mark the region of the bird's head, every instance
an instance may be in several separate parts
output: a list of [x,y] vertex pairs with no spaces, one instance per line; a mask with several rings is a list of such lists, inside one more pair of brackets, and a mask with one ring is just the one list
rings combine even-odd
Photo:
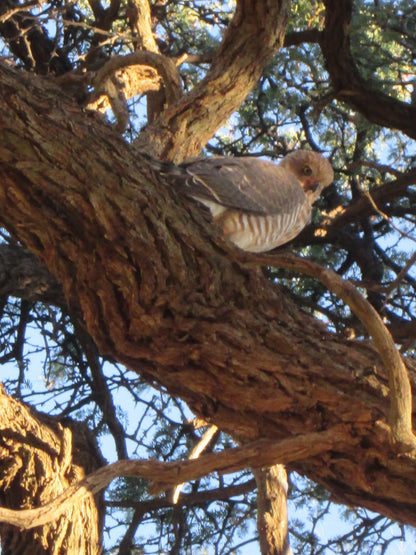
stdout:
[[279,164],[295,175],[299,182],[301,183],[306,195],[309,199],[311,204],[318,198],[323,189],[331,184],[334,178],[334,172],[328,160],[318,153],[311,151],[299,150],[288,154],[283,159]]

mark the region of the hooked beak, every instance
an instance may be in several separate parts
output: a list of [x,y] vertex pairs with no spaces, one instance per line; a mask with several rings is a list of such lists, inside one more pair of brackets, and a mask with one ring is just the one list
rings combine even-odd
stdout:
[[315,193],[320,186],[320,182],[318,180],[311,178],[309,179],[305,179],[304,182],[304,189],[309,192]]

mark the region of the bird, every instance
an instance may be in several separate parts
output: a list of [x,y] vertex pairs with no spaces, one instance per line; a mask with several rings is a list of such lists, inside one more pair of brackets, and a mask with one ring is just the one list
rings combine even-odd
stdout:
[[313,203],[318,199],[323,189],[331,184],[334,178],[333,170],[329,161],[317,152],[305,150],[297,150],[286,155],[278,164],[258,158],[250,157],[230,157],[222,156],[198,158],[179,164],[182,172],[174,177],[175,184],[180,186],[184,193],[201,203],[209,209],[215,224],[219,225],[226,237],[242,250],[257,253],[271,250],[288,242],[298,235],[310,220]]

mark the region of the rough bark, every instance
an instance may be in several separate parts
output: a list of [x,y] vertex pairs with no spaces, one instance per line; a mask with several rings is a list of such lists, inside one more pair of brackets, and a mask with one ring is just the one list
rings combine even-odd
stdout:
[[15,510],[0,508],[0,520],[26,529],[47,524],[59,514],[64,513],[67,508],[80,501],[86,494],[99,492],[106,488],[116,477],[139,477],[152,481],[149,493],[153,494],[174,486],[181,482],[198,480],[213,472],[227,473],[238,472],[247,468],[257,466],[263,467],[272,465],[276,459],[288,463],[305,459],[343,445],[345,437],[342,426],[338,427],[321,432],[306,434],[280,441],[262,439],[239,447],[224,450],[218,453],[203,454],[200,458],[181,461],[163,462],[156,459],[132,459],[120,460],[97,470],[67,489],[52,502],[37,509]]
[[[86,427],[69,419],[63,424],[53,418],[35,411],[14,400],[0,389],[0,410],[1,414],[0,451],[1,460],[0,485],[0,506],[12,509],[26,509],[44,505],[70,486],[101,465],[102,461]],[[0,524],[1,542],[1,552],[5,555],[27,555],[69,553],[79,553],[93,555],[101,552],[101,531],[102,525],[100,496],[89,494],[79,502],[69,507],[58,519],[54,519],[47,525],[24,531],[9,524]]]
[[262,555],[294,555],[289,545],[288,526],[287,501],[287,493],[288,489],[287,474],[283,465],[275,465],[265,470],[254,470],[257,487],[257,526],[259,533],[259,542]]
[[339,501],[362,505],[408,523],[416,524],[413,502],[416,492],[413,460],[395,453],[386,421],[389,408],[386,372],[373,347],[329,334],[323,324],[298,309],[275,285],[269,283],[254,266],[240,264],[240,254],[214,230],[201,207],[168,190],[162,176],[156,174],[148,159],[116,137],[110,129],[72,104],[57,87],[3,67],[1,71],[0,99],[4,108],[0,114],[0,197],[2,223],[44,262],[63,286],[69,306],[81,308],[87,329],[101,350],[184,399],[196,413],[243,441],[264,437],[277,440],[340,425],[347,445],[297,462],[291,466],[327,487]]
[[241,104],[254,87],[272,57],[283,44],[285,31],[290,11],[290,2],[286,0],[238,0],[233,19],[228,28],[206,76],[192,91],[175,104],[164,111],[161,116],[140,135],[137,142],[138,146],[159,158],[179,162],[188,157],[198,155],[207,142]]

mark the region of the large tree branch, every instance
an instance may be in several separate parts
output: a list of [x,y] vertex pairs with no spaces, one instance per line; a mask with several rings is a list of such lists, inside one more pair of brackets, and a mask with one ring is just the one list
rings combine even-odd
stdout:
[[87,329],[103,354],[107,354],[184,399],[196,413],[245,442],[263,437],[276,441],[341,425],[346,440],[322,454],[296,460],[290,466],[322,483],[344,501],[359,504],[415,524],[413,505],[409,501],[416,493],[413,462],[406,457],[398,457],[386,427],[389,411],[388,374],[374,347],[334,336],[323,324],[303,312],[253,266],[240,264],[242,254],[213,229],[199,205],[179,197],[168,188],[150,160],[113,134],[110,128],[84,113],[53,84],[0,66],[0,198],[2,223],[44,262],[63,286],[69,306],[81,307]]
[[222,42],[206,76],[193,90],[174,105],[165,110],[161,116],[141,134],[137,142],[141,148],[162,159],[180,161],[185,158],[197,155],[207,142],[241,104],[255,85],[272,57],[283,44],[284,36],[289,14],[290,4],[289,0],[238,0],[236,10],[232,21],[226,31]]
[[15,510],[0,508],[0,522],[6,522],[25,529],[29,529],[52,522],[86,497],[96,494],[105,488],[117,477],[139,477],[173,486],[181,482],[199,479],[215,471],[223,474],[240,471],[250,466],[267,465],[276,460],[290,462],[324,452],[343,443],[345,436],[339,428],[276,442],[262,440],[237,448],[225,450],[220,453],[205,454],[198,459],[174,462],[163,462],[156,460],[124,460],[115,462],[97,470],[75,484],[69,487],[52,501],[37,509]]
[[395,440],[402,444],[406,450],[411,450],[415,454],[416,442],[413,434],[412,423],[412,395],[407,371],[399,352],[395,345],[394,341],[379,315],[373,307],[358,291],[349,281],[345,281],[333,271],[322,267],[308,260],[289,254],[278,254],[259,257],[261,263],[299,271],[306,275],[319,279],[328,289],[340,297],[358,317],[367,330],[380,354],[381,359],[385,362],[389,377],[390,397],[390,423]]
[[350,37],[353,0],[325,0],[326,12],[325,24],[320,43],[334,90],[335,97],[351,106],[365,116],[367,120],[382,126],[399,129],[410,137],[416,138],[416,106],[398,100],[383,93],[370,85],[361,77],[352,55],[350,47]]

